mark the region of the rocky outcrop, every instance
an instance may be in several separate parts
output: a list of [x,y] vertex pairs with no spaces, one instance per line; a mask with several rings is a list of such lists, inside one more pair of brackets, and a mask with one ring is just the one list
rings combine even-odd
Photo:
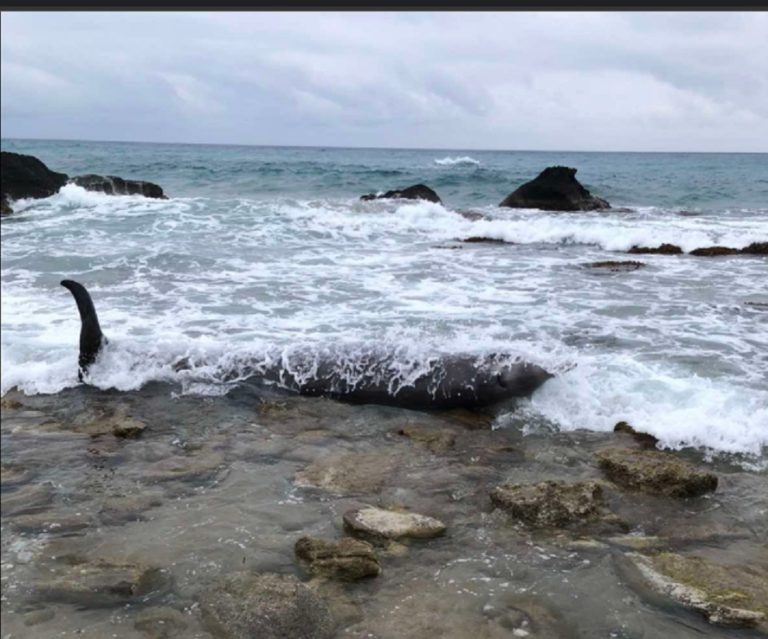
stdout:
[[445,452],[454,447],[456,438],[454,433],[449,430],[436,428],[424,425],[414,424],[409,424],[397,430],[397,434],[405,437],[425,447],[429,450],[435,453],[440,453]]
[[406,538],[421,539],[433,538],[442,535],[446,529],[445,524],[437,519],[416,513],[408,513],[392,511],[373,507],[366,507],[346,512],[343,517],[344,525],[349,532],[357,536],[379,543],[389,540],[397,540]]
[[380,572],[380,565],[372,545],[366,542],[349,537],[345,537],[336,542],[332,542],[306,536],[297,541],[294,548],[296,556],[306,564],[309,572],[312,576],[318,576],[341,581],[354,581],[368,577],[377,576]]
[[73,177],[68,181],[90,191],[101,192],[110,195],[141,195],[148,198],[167,199],[159,185],[150,182],[133,180],[128,180],[115,176],[103,176],[92,174]]
[[683,252],[679,246],[667,243],[664,243],[657,247],[650,247],[632,246],[627,252],[631,254],[663,254],[665,255],[682,254]]
[[15,200],[25,198],[44,198],[53,195],[66,183],[68,178],[66,174],[51,171],[43,162],[33,156],[3,151],[0,155],[0,171],[2,182],[0,191],[6,200]]
[[615,448],[608,448],[597,452],[596,457],[600,467],[608,478],[615,483],[624,487],[653,494],[680,497],[692,497],[716,490],[719,478],[713,473],[698,469],[693,465],[670,454],[658,451]]
[[335,625],[331,612],[323,600],[308,587],[292,576],[267,573],[257,574],[238,572],[225,577],[205,592],[200,599],[200,608],[204,625],[214,637],[224,639],[250,639],[256,637],[260,639],[328,639],[334,635]]
[[427,186],[422,184],[415,184],[404,189],[392,190],[382,194],[375,194],[373,193],[361,196],[361,200],[366,201],[378,199],[402,199],[425,200],[436,203],[441,204],[441,200],[434,190]]
[[768,632],[768,573],[759,564],[746,566],[717,564],[696,556],[685,556],[669,552],[663,552],[652,556],[635,553],[628,554],[627,558],[639,572],[648,588],[655,593],[669,598],[681,605],[702,613],[711,624],[743,628],[754,628]]
[[167,199],[161,187],[151,182],[128,180],[114,176],[102,176],[90,174],[71,178],[65,174],[52,171],[41,161],[33,156],[3,151],[0,155],[0,173],[2,177],[0,188],[0,215],[4,216],[13,212],[9,201],[25,198],[44,198],[56,194],[61,187],[68,183],[73,183],[88,190],[114,195],[140,195],[150,198]]
[[744,254],[759,255],[768,255],[768,242],[754,242],[746,247],[740,251]]
[[554,211],[584,211],[610,209],[610,205],[606,200],[592,195],[575,177],[577,169],[563,166],[553,166],[545,169],[533,180],[522,185],[502,201],[498,206],[514,208],[530,208]]
[[690,255],[698,256],[713,257],[732,255],[741,253],[741,250],[733,248],[721,246],[713,246],[711,247],[698,248],[690,251]]
[[563,528],[575,523],[591,522],[600,518],[604,513],[604,503],[602,486],[594,481],[569,482],[561,481],[546,481],[537,483],[514,483],[508,482],[497,487],[492,491],[490,496],[493,503],[527,525],[534,527],[544,527]]

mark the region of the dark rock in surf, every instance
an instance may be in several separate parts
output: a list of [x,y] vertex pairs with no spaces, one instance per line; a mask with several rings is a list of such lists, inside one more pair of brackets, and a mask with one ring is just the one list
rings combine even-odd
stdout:
[[768,242],[754,242],[740,251],[744,254],[761,255],[768,255]]
[[402,199],[425,200],[436,203],[441,204],[441,200],[434,190],[423,184],[417,184],[404,189],[392,190],[380,195],[373,193],[361,196],[360,200],[367,201],[378,199]]
[[491,238],[483,236],[470,236],[460,241],[467,243],[480,243],[503,244],[513,244],[513,242],[507,242],[503,239]]
[[5,216],[10,214],[13,212],[5,194],[1,194],[0,197],[0,216]]
[[714,246],[712,247],[698,248],[690,252],[691,255],[697,256],[714,257],[731,255],[741,253],[739,249],[721,246]]
[[159,185],[150,182],[133,180],[128,180],[115,176],[102,176],[93,174],[71,177],[70,182],[90,191],[101,192],[110,195],[141,195],[148,198],[167,199]]
[[663,254],[665,255],[682,254],[683,252],[679,246],[667,243],[663,243],[658,247],[648,247],[634,246],[627,251],[629,254]]
[[633,271],[645,266],[644,263],[637,261],[599,261],[587,264],[588,267],[593,268],[607,269],[613,272]]
[[502,201],[498,206],[514,208],[532,208],[553,211],[584,211],[609,209],[610,205],[606,200],[594,196],[574,177],[578,169],[562,166],[553,166],[545,169],[533,180],[522,185]]
[[2,184],[0,188],[4,201],[3,214],[11,213],[8,201],[24,198],[44,198],[55,194],[60,188],[66,184],[68,178],[66,174],[51,171],[43,162],[32,156],[3,151],[0,155],[0,173],[2,177]]

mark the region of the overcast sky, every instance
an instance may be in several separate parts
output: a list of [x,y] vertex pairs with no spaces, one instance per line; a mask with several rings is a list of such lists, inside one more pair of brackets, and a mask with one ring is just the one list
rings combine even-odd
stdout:
[[3,137],[288,145],[353,146],[481,149],[723,151],[768,151],[768,12],[732,13],[540,12],[470,13],[292,12],[280,13],[2,12],[1,124]]

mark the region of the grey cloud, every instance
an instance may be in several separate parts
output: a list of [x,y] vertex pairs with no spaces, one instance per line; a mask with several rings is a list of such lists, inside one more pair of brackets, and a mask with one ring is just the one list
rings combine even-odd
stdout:
[[625,150],[768,150],[768,13],[624,13],[620,12],[396,13],[227,13],[11,13],[2,15],[2,98],[0,120],[4,136],[228,143],[467,148]]

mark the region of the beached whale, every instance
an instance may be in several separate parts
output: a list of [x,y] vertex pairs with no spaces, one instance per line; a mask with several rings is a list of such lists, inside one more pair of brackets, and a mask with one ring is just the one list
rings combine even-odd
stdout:
[[[483,407],[509,399],[528,396],[553,375],[538,365],[497,355],[452,355],[433,358],[421,364],[416,372],[404,377],[398,373],[391,357],[362,357],[351,365],[331,356],[318,358],[317,353],[306,361],[295,361],[289,365],[280,360],[254,364],[249,377],[306,396],[322,396],[352,403],[388,405],[422,410]],[[83,285],[71,280],[64,280],[60,283],[71,292],[77,304],[81,319],[80,349],[78,362],[80,381],[107,342],[102,333],[92,299]]]

